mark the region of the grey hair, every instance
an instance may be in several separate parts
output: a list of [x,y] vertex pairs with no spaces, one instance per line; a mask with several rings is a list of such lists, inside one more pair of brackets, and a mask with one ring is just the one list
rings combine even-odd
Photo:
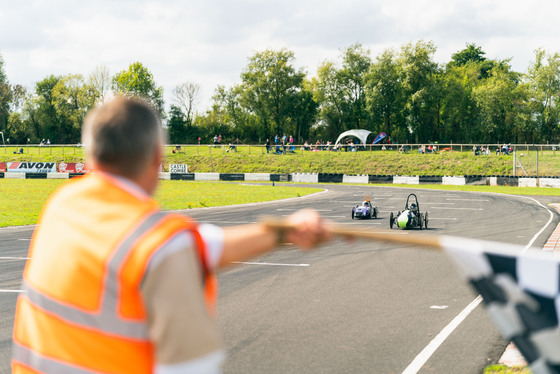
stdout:
[[107,167],[123,176],[137,176],[148,165],[156,150],[163,142],[163,136],[160,118],[147,102],[138,98],[118,97],[106,103],[95,108],[88,113],[85,119],[82,134],[82,142],[85,148],[87,157],[102,166]]

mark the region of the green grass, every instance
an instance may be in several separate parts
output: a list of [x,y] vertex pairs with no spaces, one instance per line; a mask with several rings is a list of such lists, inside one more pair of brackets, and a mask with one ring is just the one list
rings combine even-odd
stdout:
[[[500,155],[474,156],[471,151],[432,154],[419,154],[415,152],[401,154],[395,151],[334,152],[323,151],[315,152],[297,150],[294,154],[279,155],[269,154],[260,146],[247,146],[239,147],[237,152],[227,152],[227,147],[223,148],[202,146],[183,146],[179,153],[171,153],[172,147],[166,146],[163,164],[164,170],[168,170],[168,164],[187,164],[190,172],[253,173],[257,172],[272,173],[319,173],[369,174],[374,175],[513,175],[513,156]],[[0,147],[0,162],[13,161],[74,162],[84,162],[83,149],[76,147],[35,147],[24,147],[24,154],[13,154],[15,147]],[[560,176],[560,151],[544,151],[539,153],[538,174],[542,176]],[[518,157],[529,175],[536,175],[537,164],[535,151],[525,149],[518,151]],[[524,175],[523,170],[517,169],[517,175]]]
[[520,366],[518,367],[509,367],[505,365],[489,365],[484,369],[483,374],[530,374],[533,372],[527,367]]
[[[167,210],[186,209],[213,206],[241,204],[282,199],[302,196],[323,190],[319,188],[286,187],[278,186],[259,186],[216,182],[212,183],[208,182],[161,181],[160,186],[155,196],[162,208]],[[15,226],[35,224],[38,219],[42,206],[51,193],[65,181],[61,180],[32,180],[0,179],[0,227]]]

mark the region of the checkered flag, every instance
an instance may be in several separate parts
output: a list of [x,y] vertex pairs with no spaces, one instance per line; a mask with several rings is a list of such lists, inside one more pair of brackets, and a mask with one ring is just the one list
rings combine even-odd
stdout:
[[527,250],[519,246],[475,240],[446,237],[442,237],[440,244],[462,271],[467,280],[482,297],[488,313],[504,337],[513,342],[525,358],[534,374],[560,373],[560,331],[559,324],[560,302],[560,258],[551,253],[538,250]]

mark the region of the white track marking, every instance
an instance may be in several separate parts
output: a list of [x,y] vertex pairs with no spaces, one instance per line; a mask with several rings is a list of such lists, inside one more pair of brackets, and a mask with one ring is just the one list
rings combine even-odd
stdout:
[[1,290],[0,288],[0,293],[23,293],[26,291],[20,290]]
[[[406,369],[401,374],[416,374],[445,340],[474,309],[479,305],[483,298],[479,295],[444,328],[416,357]],[[549,209],[533,198],[527,197],[523,197],[531,200],[548,211],[550,215],[548,222],[542,227],[540,231],[536,233],[528,244],[524,247],[523,251],[525,251],[532,246],[534,242],[552,221],[553,217],[553,213]]]
[[491,200],[486,199],[472,199],[454,198],[448,198],[445,200],[452,201],[470,201],[483,202],[487,202]]
[[430,207],[433,209],[437,209],[454,210],[462,210],[477,211],[481,211],[485,209],[481,208],[467,208],[449,207]]
[[[299,210],[299,208],[277,208],[276,211],[294,211]],[[330,209],[313,209],[316,210],[318,212],[330,212],[334,210]]]
[[[349,215],[340,215],[336,216],[322,216],[322,218],[347,218],[351,216]],[[287,217],[290,215],[282,215],[282,217]]]
[[422,205],[435,205],[433,204],[440,205],[453,205],[456,203],[452,203],[436,202],[432,202],[427,204],[425,203]]
[[254,265],[273,266],[279,266],[298,267],[306,267],[311,265],[309,264],[292,264],[274,263],[254,262],[233,262],[231,263],[250,265]]
[[414,374],[418,372],[431,356],[455,329],[458,326],[463,322],[466,318],[482,301],[482,297],[478,296],[445,327],[420,353],[402,373],[403,374]]
[[0,260],[27,260],[31,258],[28,257],[0,257]]
[[548,211],[550,216],[548,221],[547,222],[541,229],[531,240],[525,247],[523,251],[525,251],[532,246],[535,241],[546,228],[552,221],[554,216],[551,210],[546,207],[536,200],[532,198],[528,197],[524,197],[531,200],[539,205]]
[[457,218],[445,217],[446,218],[440,217],[429,217],[430,222],[432,220],[457,220]]

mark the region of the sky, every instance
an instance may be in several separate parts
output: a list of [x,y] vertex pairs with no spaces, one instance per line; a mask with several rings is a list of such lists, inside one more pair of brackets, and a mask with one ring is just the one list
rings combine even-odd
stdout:
[[445,65],[450,59],[452,54],[465,48],[468,42],[482,47],[489,59],[511,59],[511,65],[517,72],[526,72],[534,58],[534,49],[541,48],[551,53],[560,52],[560,2],[556,0],[344,0],[202,0],[198,1],[162,0],[158,1],[136,0],[48,0],[0,0],[0,51],[10,83],[21,84],[32,90],[35,83],[50,75],[81,74],[86,77],[98,66],[105,65],[112,75],[126,69],[133,62],[139,61],[151,71],[157,84],[164,87],[166,106],[173,103],[171,92],[174,87],[184,82],[197,83],[201,88],[197,111],[202,112],[209,108],[215,88],[219,85],[228,87],[241,82],[240,75],[252,55],[262,50],[287,48],[295,53],[295,67],[304,69],[309,77],[313,77],[321,63],[327,60],[340,63],[341,50],[357,43],[370,50],[373,59],[389,48],[397,50],[404,44],[421,40],[433,42],[437,49],[434,60]]

